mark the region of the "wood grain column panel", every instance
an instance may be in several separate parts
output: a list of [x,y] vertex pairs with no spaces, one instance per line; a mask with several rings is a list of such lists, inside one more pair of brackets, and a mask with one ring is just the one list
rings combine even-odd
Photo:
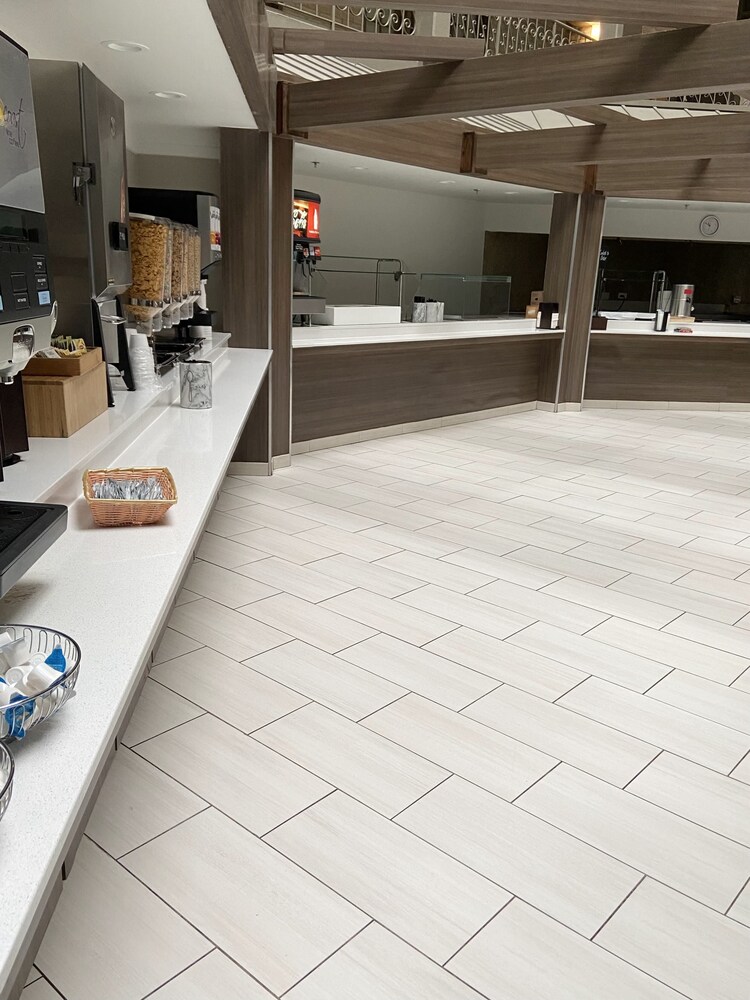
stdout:
[[[271,348],[271,162],[272,138],[270,134],[253,130],[221,128],[220,132],[222,235],[222,273],[224,326],[232,334],[231,347],[266,349]],[[270,416],[270,390],[268,376],[259,393],[234,457],[235,461],[269,463],[271,455]]]
[[[564,321],[575,246],[576,227],[579,203],[579,195],[571,193],[558,193],[554,195],[544,279],[544,300],[548,302],[558,302],[560,306],[561,326]],[[560,368],[561,353],[559,344],[548,343],[545,347],[540,360],[539,385],[539,400],[552,403],[557,402]]]
[[559,403],[582,403],[593,307],[598,270],[606,198],[601,192],[580,194],[572,268],[569,286],[565,318],[565,334],[560,374]]
[[272,142],[272,260],[271,275],[272,289],[271,311],[273,356],[271,367],[271,433],[272,457],[289,455],[291,450],[292,308],[292,237],[293,167],[294,143],[290,139],[274,136]]

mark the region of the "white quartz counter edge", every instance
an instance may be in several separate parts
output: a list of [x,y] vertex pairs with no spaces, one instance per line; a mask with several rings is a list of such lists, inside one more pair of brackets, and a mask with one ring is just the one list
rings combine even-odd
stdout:
[[611,322],[607,330],[592,330],[592,334],[673,337],[685,340],[701,338],[750,340],[750,324],[728,324],[690,323],[686,322],[683,326],[690,329],[691,333],[680,333],[671,327],[667,331],[656,333],[649,323],[618,326],[613,326]]
[[512,337],[521,335],[559,333],[564,331],[536,331],[534,320],[488,320],[426,324],[404,323],[389,325],[295,328],[293,332],[293,348],[348,346],[363,344],[431,342],[445,340]]
[[[0,499],[31,502],[49,499],[52,492],[59,492],[63,480],[67,479],[73,490],[71,496],[77,495],[82,473],[86,468],[111,465],[114,456],[166,407],[176,399],[179,391],[177,368],[162,378],[160,390],[119,391],[114,393],[115,406],[107,410],[69,438],[30,438],[30,451],[23,456],[21,463],[6,470],[4,482],[0,483]],[[229,334],[216,332],[194,357],[215,362],[222,355],[230,338]]]
[[116,457],[120,465],[168,465],[174,474],[180,498],[161,525],[140,528],[98,529],[93,526],[87,506],[80,495],[70,508],[68,530],[0,603],[0,620],[46,624],[71,634],[82,647],[82,666],[76,697],[54,718],[11,747],[17,765],[13,799],[0,827],[0,884],[4,888],[0,929],[0,997],[4,998],[18,954],[28,946],[28,937],[47,888],[61,868],[63,846],[75,826],[84,798],[122,723],[126,707],[176,593],[270,361],[271,351],[228,349],[215,365],[213,410],[196,411],[170,406]]

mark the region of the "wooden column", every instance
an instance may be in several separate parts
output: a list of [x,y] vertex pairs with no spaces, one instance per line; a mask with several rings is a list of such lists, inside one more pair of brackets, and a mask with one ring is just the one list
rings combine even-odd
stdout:
[[[222,236],[222,290],[224,326],[232,335],[231,346],[235,348],[254,348],[267,349],[271,347],[271,154],[272,140],[270,134],[254,130],[221,128],[220,133]],[[266,377],[234,456],[234,462],[256,463],[270,471],[271,451],[270,410],[270,385]]]
[[251,463],[254,467],[248,471],[270,475],[274,458],[278,456],[282,465],[290,452],[291,333],[292,244],[291,221],[293,181],[293,141],[255,130],[220,129],[223,260],[222,264],[223,312],[225,328],[232,333],[231,347],[273,349],[274,353],[269,374],[260,392],[234,457],[235,462]]
[[[561,326],[564,322],[575,242],[579,203],[579,195],[572,193],[558,193],[554,196],[544,280],[544,302],[558,302],[560,306]],[[561,352],[559,344],[550,343],[545,345],[540,364],[539,381],[539,400],[552,405],[557,404],[560,368]]]
[[271,219],[272,233],[271,304],[273,357],[271,368],[271,451],[274,466],[285,465],[291,450],[292,315],[292,234],[293,164],[294,144],[292,140],[274,136],[272,142],[272,206]]
[[558,398],[558,405],[580,405],[582,401],[590,336],[592,315],[599,264],[606,196],[599,192],[585,193],[579,195],[578,218],[565,317],[565,332]]

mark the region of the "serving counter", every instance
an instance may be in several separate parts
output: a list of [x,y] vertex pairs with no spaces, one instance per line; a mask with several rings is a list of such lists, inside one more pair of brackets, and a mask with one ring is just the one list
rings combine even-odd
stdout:
[[[655,333],[644,323],[611,323],[607,331],[591,331],[584,397],[584,402],[615,403],[699,403],[721,405],[750,404],[750,325],[687,322],[662,333]],[[691,333],[678,333],[678,328],[690,328]]]
[[293,337],[293,386],[292,441],[299,451],[305,442],[384,428],[404,427],[461,415],[479,414],[509,406],[554,400],[563,331],[536,331],[533,320],[483,320],[426,324],[407,323],[364,327],[318,327],[295,329]]
[[[171,377],[157,393],[117,393],[117,407],[66,441],[34,441],[24,467],[10,468],[0,493],[6,499],[43,499],[69,504],[68,529],[0,603],[0,620],[55,627],[75,638],[83,651],[76,697],[58,714],[12,747],[16,768],[13,798],[0,826],[0,883],[3,887],[3,919],[0,925],[0,1000],[16,997],[60,888],[100,783],[143,680],[152,651],[159,638],[270,362],[271,351],[205,349],[204,358],[214,361],[214,402],[211,410],[186,410],[177,405],[178,388]],[[176,479],[179,501],[158,526],[96,529],[81,493],[80,465],[168,466]]]

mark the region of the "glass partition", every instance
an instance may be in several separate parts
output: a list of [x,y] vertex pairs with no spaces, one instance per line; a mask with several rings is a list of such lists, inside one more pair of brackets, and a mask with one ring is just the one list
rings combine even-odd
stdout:
[[419,277],[416,294],[427,299],[432,299],[445,303],[444,320],[461,320],[503,318],[509,316],[511,283],[511,277],[496,275],[490,276],[437,273],[422,273]]

